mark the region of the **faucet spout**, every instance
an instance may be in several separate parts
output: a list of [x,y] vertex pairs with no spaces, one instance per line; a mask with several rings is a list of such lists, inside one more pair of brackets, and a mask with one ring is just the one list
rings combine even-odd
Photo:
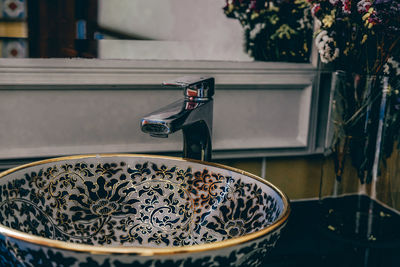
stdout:
[[213,97],[214,91],[214,78],[210,77],[184,77],[175,81],[163,83],[166,86],[176,86],[184,88],[185,99],[177,101],[149,114],[142,119],[141,124],[142,131],[149,134],[154,137],[168,137],[168,135],[180,130],[183,132],[183,157],[206,161],[211,161],[212,141]]

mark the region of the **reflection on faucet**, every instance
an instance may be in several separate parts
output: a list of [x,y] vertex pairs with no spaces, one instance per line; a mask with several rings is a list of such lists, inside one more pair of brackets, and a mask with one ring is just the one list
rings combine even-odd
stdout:
[[165,137],[179,130],[183,130],[183,157],[207,161],[211,161],[212,140],[211,142],[212,134],[213,104],[214,86],[214,78],[210,77],[183,77],[173,81],[163,83],[164,86],[172,86],[184,88],[184,99],[173,103],[162,108],[144,117],[141,122],[141,128],[143,132],[148,133],[152,136],[157,137]]

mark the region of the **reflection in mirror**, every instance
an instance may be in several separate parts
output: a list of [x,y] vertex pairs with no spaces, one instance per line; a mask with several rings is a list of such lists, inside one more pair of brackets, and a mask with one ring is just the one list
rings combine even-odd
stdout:
[[[117,59],[184,60],[222,60],[251,61],[252,59],[243,51],[242,30],[238,21],[227,19],[222,9],[226,0],[205,0],[201,1],[189,0],[166,0],[162,1],[150,0],[143,1],[139,0],[0,0],[0,40],[3,48],[1,57],[61,58],[79,57],[90,58]],[[2,29],[9,29],[5,33]]]
[[254,1],[204,0],[200,1],[192,0],[72,0],[0,0],[0,57],[63,58],[77,57],[111,59],[170,60],[208,60],[231,61],[254,61],[252,60],[307,62],[309,57],[309,38],[312,34],[310,20],[306,13],[302,0],[294,1],[297,5],[283,6],[287,1],[260,0]]
[[224,11],[227,17],[239,20],[244,29],[244,37],[245,51],[256,60],[263,61],[309,62],[310,58],[312,36],[313,34],[313,21],[310,0],[304,0],[287,1],[277,0],[246,0],[238,1],[226,0]]
[[248,61],[252,60],[243,50],[243,33],[239,21],[227,19],[222,9],[225,4],[225,0],[162,0],[148,0],[144,1],[136,0],[101,0],[99,4],[99,23],[103,29],[121,32],[136,39],[122,42],[118,40],[107,40],[99,42],[99,55],[103,58],[120,58],[166,60],[215,60]]
[[27,57],[28,53],[28,47],[27,36],[28,36],[26,24],[27,15],[26,2],[23,0],[15,1],[17,0],[0,0],[0,58],[22,58]]

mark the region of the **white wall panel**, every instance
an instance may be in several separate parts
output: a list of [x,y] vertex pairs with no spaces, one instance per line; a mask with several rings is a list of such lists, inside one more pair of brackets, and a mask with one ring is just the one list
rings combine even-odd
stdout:
[[14,61],[0,60],[0,159],[43,157],[87,153],[120,152],[176,152],[182,149],[181,133],[172,134],[168,139],[153,138],[140,131],[139,123],[142,116],[183,96],[181,90],[161,88],[160,81],[188,74],[207,74],[216,77],[216,91],[214,105],[214,118],[213,139],[214,157],[230,157],[308,153],[312,153],[315,136],[315,123],[311,123],[315,115],[315,71],[309,65],[285,64],[255,64],[203,62],[201,65],[193,62],[150,62],[86,60],[40,60]]

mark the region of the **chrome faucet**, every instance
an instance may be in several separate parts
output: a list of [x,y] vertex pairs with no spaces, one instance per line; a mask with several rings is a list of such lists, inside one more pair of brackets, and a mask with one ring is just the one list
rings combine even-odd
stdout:
[[154,137],[165,137],[179,130],[183,130],[183,157],[206,161],[211,161],[212,141],[213,100],[214,90],[214,77],[192,77],[187,76],[172,81],[164,82],[163,86],[170,86],[179,87],[184,89],[184,99],[177,101],[145,116],[141,121],[141,128],[143,132],[148,133]]

